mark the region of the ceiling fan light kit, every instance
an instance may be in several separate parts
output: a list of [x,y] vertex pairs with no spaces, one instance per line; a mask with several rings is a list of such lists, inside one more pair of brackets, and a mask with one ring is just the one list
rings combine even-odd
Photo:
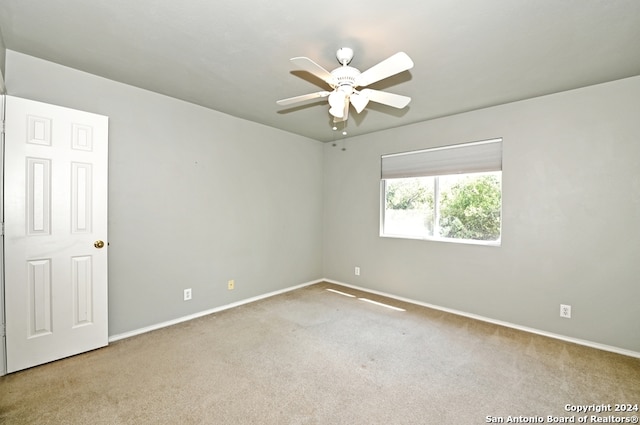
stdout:
[[329,112],[334,118],[334,122],[346,121],[348,117],[349,105],[352,105],[357,113],[361,113],[370,101],[401,109],[407,106],[412,99],[409,97],[372,89],[357,90],[357,88],[364,87],[410,69],[414,66],[413,62],[406,53],[400,52],[395,54],[363,72],[349,65],[354,55],[354,51],[346,46],[337,50],[336,57],[341,66],[330,72],[307,57],[292,57],[291,62],[299,68],[312,74],[326,82],[334,90],[330,91],[322,91],[280,100],[275,103],[281,106],[286,106],[292,104],[322,97],[328,97]]

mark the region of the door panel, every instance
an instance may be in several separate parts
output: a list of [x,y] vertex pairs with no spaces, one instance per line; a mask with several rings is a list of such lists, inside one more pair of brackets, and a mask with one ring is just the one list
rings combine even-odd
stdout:
[[107,245],[93,244],[98,240],[107,241],[107,163],[108,117],[8,96],[6,100],[5,148],[5,290],[7,371],[12,372],[107,345],[108,341],[107,318]]

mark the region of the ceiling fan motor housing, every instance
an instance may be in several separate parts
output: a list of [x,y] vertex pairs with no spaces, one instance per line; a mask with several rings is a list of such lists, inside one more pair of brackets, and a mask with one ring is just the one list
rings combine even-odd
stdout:
[[348,65],[351,61],[354,55],[354,53],[352,49],[347,47],[343,47],[343,48],[338,49],[336,53],[336,57],[341,65]]
[[356,79],[361,73],[358,69],[348,66],[343,66],[331,71],[331,74],[337,82],[337,86],[347,86],[354,87],[356,84]]

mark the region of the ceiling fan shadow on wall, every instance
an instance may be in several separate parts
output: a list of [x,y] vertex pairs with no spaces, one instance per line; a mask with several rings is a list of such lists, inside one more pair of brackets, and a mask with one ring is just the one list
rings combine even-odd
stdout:
[[349,106],[352,105],[357,113],[361,113],[370,101],[400,109],[405,107],[412,101],[410,97],[364,87],[410,69],[415,65],[406,53],[400,52],[393,55],[363,72],[349,65],[353,57],[353,49],[344,47],[337,50],[336,56],[341,66],[330,72],[307,57],[294,57],[289,60],[300,69],[308,72],[321,79],[331,87],[332,91],[321,91],[279,100],[275,103],[281,106],[286,106],[314,99],[327,97],[330,108],[329,112],[333,117],[334,123],[346,121],[349,113]]

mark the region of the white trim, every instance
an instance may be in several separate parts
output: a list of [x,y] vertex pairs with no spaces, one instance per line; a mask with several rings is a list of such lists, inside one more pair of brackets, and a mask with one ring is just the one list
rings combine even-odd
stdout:
[[164,322],[115,335],[109,336],[109,343],[113,342],[142,334],[170,326],[218,312],[236,307],[288,292],[325,281],[324,279],[319,279],[321,280],[312,281],[275,291],[253,297],[203,311]]
[[[0,237],[0,376],[7,375],[6,354],[6,325],[4,287],[5,289],[4,270],[5,266],[4,259],[4,236]],[[4,167],[5,165],[4,154],[5,134],[4,136],[5,108],[5,89],[1,71],[0,71],[0,223],[2,235],[4,235],[4,181]]]
[[640,359],[640,352],[624,349],[617,347],[540,330],[478,315],[423,302],[407,298],[330,279],[319,279],[250,298],[171,320],[120,334],[113,335],[108,338],[110,343],[163,328],[225,310],[267,298],[315,284],[325,282],[334,284],[373,294],[382,296],[416,305],[457,315],[522,331],[576,344]]
[[640,352],[625,349],[613,346],[553,333],[511,323],[457,310],[418,301],[398,296],[383,292],[357,286],[329,279],[323,279],[323,281],[369,293],[387,297],[412,304],[421,306],[477,320],[502,326],[519,330],[530,333],[548,337],[559,340],[623,355],[636,358],[640,358]]

